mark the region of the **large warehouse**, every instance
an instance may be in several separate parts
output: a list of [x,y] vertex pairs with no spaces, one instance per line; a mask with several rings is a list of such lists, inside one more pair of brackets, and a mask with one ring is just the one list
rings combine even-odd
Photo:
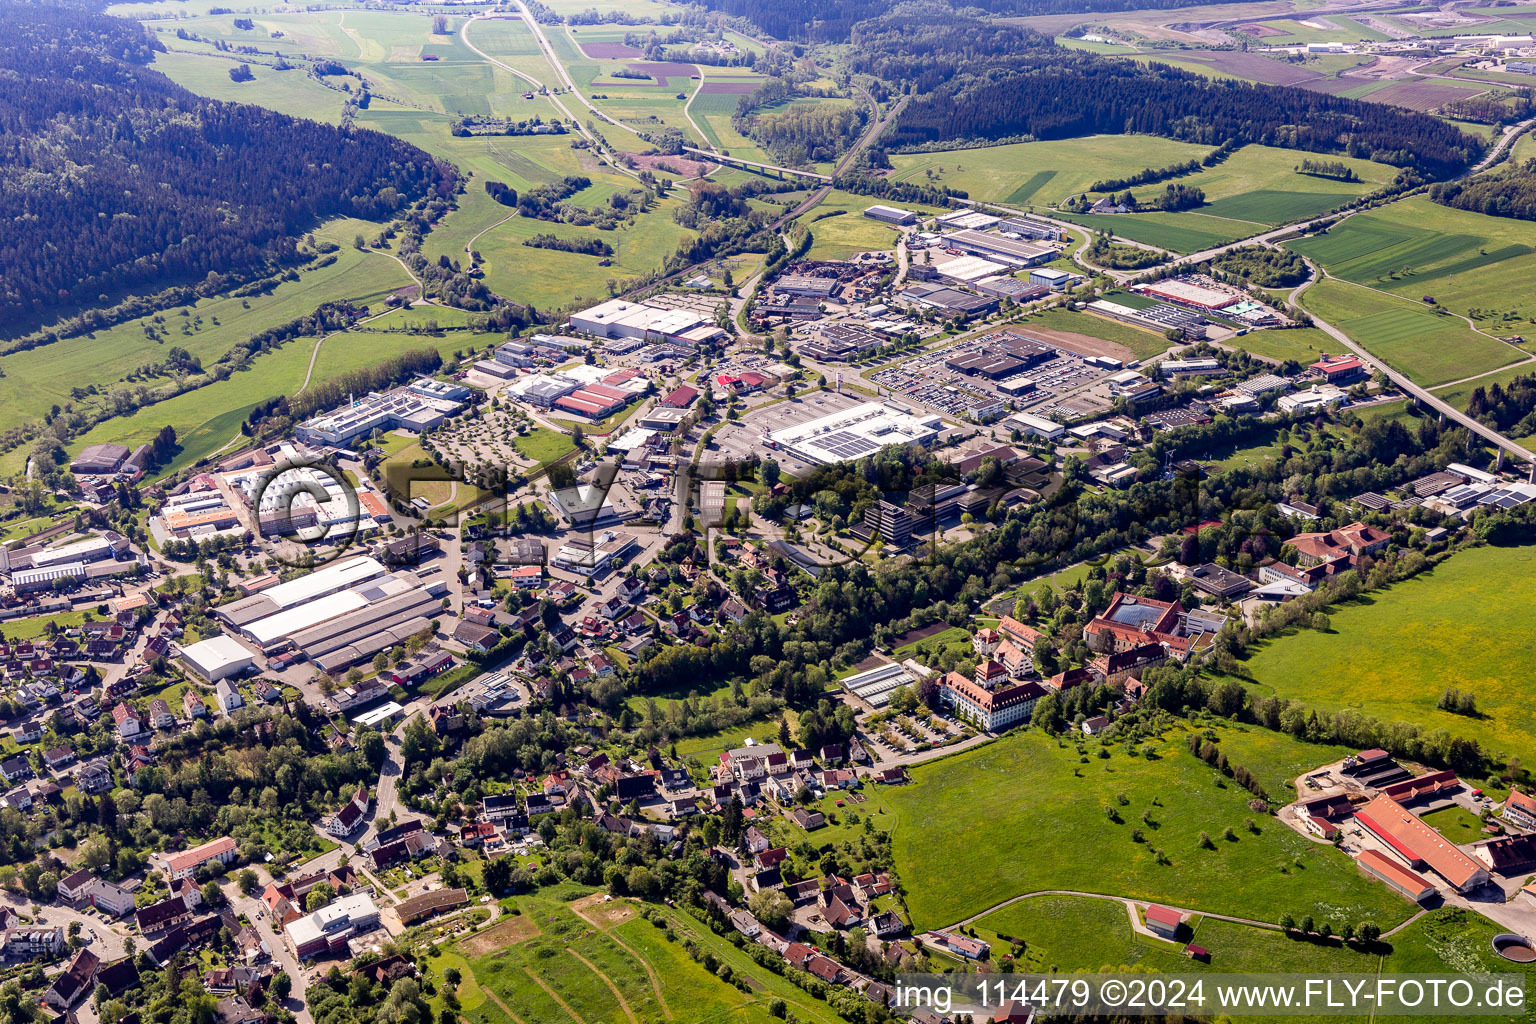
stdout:
[[424,582],[410,569],[391,573],[372,557],[350,559],[219,608],[215,613],[235,632],[266,655],[292,648],[305,654],[321,671],[333,672],[363,661],[428,627],[432,616],[440,613],[444,582]]
[[908,408],[894,402],[867,402],[841,412],[837,412],[770,433],[769,438],[774,445],[807,462],[815,464],[830,464],[859,458],[888,445],[931,445],[943,428],[942,420],[937,415],[917,416]]
[[666,341],[691,345],[706,344],[726,335],[707,316],[685,310],[663,308],[622,299],[614,299],[569,316],[570,329],[606,338],[634,338],[642,340]]
[[976,230],[963,230],[942,236],[942,245],[1016,267],[1028,267],[1048,262],[1056,257],[1057,249],[1031,241],[1013,239]]
[[254,658],[248,650],[230,636],[221,635],[181,648],[181,659],[184,665],[207,682],[212,683],[241,673],[254,666]]

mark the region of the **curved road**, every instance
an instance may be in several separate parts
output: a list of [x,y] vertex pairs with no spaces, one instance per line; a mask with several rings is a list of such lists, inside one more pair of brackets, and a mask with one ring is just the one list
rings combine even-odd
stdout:
[[[1359,345],[1343,331],[1319,317],[1316,313],[1308,311],[1315,325],[1327,333],[1357,356],[1370,368],[1381,372],[1396,386],[1422,404],[1433,408],[1443,416],[1456,422],[1511,455],[1531,465],[1536,474],[1536,454],[1493,429],[1474,419],[1410,380],[1407,376],[1397,371]],[[1313,279],[1293,292],[1293,298],[1297,298],[1324,276],[1320,269],[1308,261],[1314,275]]]

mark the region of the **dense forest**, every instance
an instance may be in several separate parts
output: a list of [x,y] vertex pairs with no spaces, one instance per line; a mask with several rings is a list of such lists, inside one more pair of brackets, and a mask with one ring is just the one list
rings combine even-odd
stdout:
[[1431,188],[1430,196],[1433,201],[1455,208],[1496,216],[1536,221],[1536,158],[1499,175],[1479,178],[1464,182],[1439,183]]
[[[765,34],[775,38],[805,42],[844,42],[857,22],[886,13],[897,6],[895,0],[775,0],[770,4],[759,0],[704,0],[704,7],[752,22]],[[1021,16],[1064,14],[1089,14],[1130,10],[1163,9],[1218,3],[1225,0],[969,0],[965,6],[1000,15]]]
[[1047,63],[993,68],[957,77],[908,104],[886,141],[893,149],[938,139],[1069,138],[1101,133],[1139,133],[1211,145],[1236,141],[1317,152],[1338,152],[1444,176],[1461,170],[1481,152],[1481,143],[1440,119],[1398,108],[1293,88],[1221,81],[1158,65],[1150,67],[1059,52]]
[[0,8],[0,127],[0,295],[0,330],[15,332],[87,305],[103,304],[125,293],[200,281],[210,273],[246,276],[294,260],[296,238],[331,216],[385,219],[432,193],[447,195],[456,185],[457,173],[408,143],[373,131],[347,130],[255,107],[200,98],[146,67],[159,45],[135,23],[61,6],[9,1]]

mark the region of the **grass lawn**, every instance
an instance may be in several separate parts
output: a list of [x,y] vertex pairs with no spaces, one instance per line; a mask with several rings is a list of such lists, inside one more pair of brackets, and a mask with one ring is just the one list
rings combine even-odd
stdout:
[[722,752],[745,745],[746,738],[750,737],[762,742],[777,742],[779,718],[775,717],[746,722],[721,731],[701,734],[680,739],[675,743],[679,759],[694,758],[707,768],[713,766]]
[[[1323,235],[1291,241],[1286,246],[1321,264],[1334,276],[1388,291],[1418,303],[1426,294],[1453,311],[1465,315],[1474,307],[1502,312],[1512,309],[1525,319],[1536,315],[1536,295],[1526,286],[1536,272],[1536,243],[1527,222],[1457,210],[1436,204],[1421,196],[1352,216]],[[1508,331],[1531,334],[1528,326],[1510,323]],[[1479,323],[1486,330],[1493,331],[1500,323],[1490,318]]]
[[[807,257],[814,259],[845,259],[862,251],[893,251],[899,236],[899,229],[864,216],[863,211],[877,202],[869,197],[834,191],[799,221],[812,231],[813,243]],[[922,215],[933,214],[934,208],[909,204],[904,207]]]
[[1521,358],[1519,350],[1470,330],[1459,318],[1436,314],[1423,305],[1329,277],[1311,286],[1302,296],[1302,305],[1346,332],[1359,343],[1422,386],[1431,386],[1492,370]]
[[564,434],[549,428],[540,427],[532,430],[526,435],[516,437],[513,441],[513,445],[521,454],[542,464],[549,464],[569,452],[574,447],[570,435]]
[[1257,355],[1284,361],[1293,359],[1305,364],[1316,361],[1322,353],[1336,351],[1339,347],[1338,343],[1319,328],[1296,328],[1292,329],[1269,329],[1252,331],[1241,338],[1235,337],[1228,339],[1227,344],[1238,347]]
[[976,149],[915,154],[891,154],[894,179],[961,189],[973,200],[1004,202],[1015,205],[1050,205],[1084,192],[1095,182],[1134,173],[1148,166],[1159,167],[1204,157],[1212,148],[1155,137],[1102,135],[1076,139],[1023,143]]
[[50,623],[54,624],[61,630],[74,626],[80,626],[84,621],[84,611],[77,611],[49,615],[0,621],[0,634],[9,640],[26,640],[35,639],[45,634]]
[[[1523,712],[1532,695],[1528,675],[1510,669],[1531,660],[1529,587],[1536,570],[1536,548],[1483,547],[1457,554],[1432,571],[1330,613],[1330,631],[1304,630],[1266,642],[1243,663],[1242,672],[1258,691],[1271,692],[1320,709],[1349,709],[1387,721],[1411,721],[1427,732],[1437,729],[1480,740],[1489,750],[1530,762],[1536,754],[1536,727]],[[1474,694],[1480,717],[1473,718],[1438,710],[1434,705],[1448,686]],[[1391,650],[1390,658],[1365,653]]]
[[[1156,760],[1133,757],[1117,744],[1108,759],[1079,754],[1071,738],[1059,741],[1034,730],[1012,733],[997,742],[913,769],[913,783],[890,796],[897,820],[892,846],[915,928],[951,925],[1012,895],[1051,889],[1072,889],[1171,902],[1183,907],[1272,920],[1284,912],[1310,913],[1338,924],[1372,918],[1386,927],[1407,917],[1410,907],[1399,896],[1359,875],[1344,856],[1306,840],[1271,819],[1260,818],[1258,837],[1245,830],[1250,794],[1229,782],[1217,787],[1218,775],[1185,750],[1185,730],[1179,727],[1154,744]],[[1095,871],[1082,872],[1080,862],[1086,850],[1094,851]],[[1199,848],[1201,831],[1215,838],[1216,850]],[[1122,821],[1110,821],[1105,808],[1114,808]],[[1145,843],[1132,841],[1136,828],[1145,833]],[[1328,892],[1328,904],[1318,907],[1318,893]],[[1098,742],[1083,742],[1084,751],[1097,751]],[[1154,850],[1162,850],[1168,863],[1158,863]],[[1237,839],[1220,838],[1230,825]],[[1276,736],[1279,747],[1293,742]]]
[[1454,805],[1422,815],[1423,819],[1453,843],[1461,844],[1468,843],[1485,838],[1482,819],[1459,805]]

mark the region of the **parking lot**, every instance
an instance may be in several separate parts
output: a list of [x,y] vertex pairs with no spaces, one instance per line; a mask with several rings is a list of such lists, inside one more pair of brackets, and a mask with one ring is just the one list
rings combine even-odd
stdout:
[[[1051,410],[1061,405],[1060,397],[1100,380],[1110,372],[1107,368],[1093,365],[1077,354],[1051,345],[1056,357],[996,382],[981,376],[964,375],[946,365],[950,359],[980,352],[983,348],[982,339],[978,338],[924,354],[897,366],[878,371],[869,379],[894,393],[950,415],[958,415],[976,405],[999,400],[1014,408],[1031,410],[1046,403]],[[1000,386],[1024,377],[1035,384],[1032,390],[1014,396]]]
[[763,432],[780,430],[814,419],[852,408],[870,399],[858,394],[840,394],[830,391],[817,391],[801,397],[748,411],[739,422],[724,424],[713,437],[714,451],[705,453],[700,462],[709,462],[712,456],[723,462],[726,458],[742,461],[755,454],[763,458],[773,457],[785,472],[797,476],[809,475],[813,466],[782,451],[775,451],[763,443]]

